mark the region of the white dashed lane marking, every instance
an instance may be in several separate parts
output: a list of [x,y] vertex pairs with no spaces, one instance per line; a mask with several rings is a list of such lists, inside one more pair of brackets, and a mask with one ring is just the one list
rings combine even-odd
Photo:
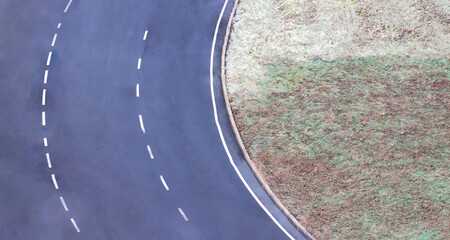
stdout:
[[163,176],[161,174],[160,177],[161,181],[164,186],[167,192],[168,190],[169,192],[169,188],[165,181]]
[[154,156],[151,149],[149,145],[147,145],[147,149],[151,159],[154,159]]
[[139,97],[140,95],[140,87],[138,83],[136,86],[136,97]]
[[53,174],[51,175],[52,179],[55,189],[57,189],[58,191],[59,187],[55,176],[55,174]]
[[70,219],[74,227],[77,232],[80,232],[80,230],[77,225],[75,220],[73,219],[75,218],[72,218]]
[[55,32],[51,45],[53,47],[55,45],[56,37],[57,39],[57,35]]
[[145,41],[147,39],[148,31],[147,29],[144,34],[143,39]]
[[42,105],[44,106],[46,103],[46,89],[43,89],[42,96]]
[[63,197],[61,196],[60,195],[60,200],[62,205],[64,208],[67,213],[69,210],[67,206]]
[[138,60],[137,69],[140,69],[141,68],[141,64],[142,60],[140,57]]
[[68,10],[71,4],[72,0],[69,0],[69,1],[64,11],[65,14]]
[[[56,190],[60,189],[57,182],[55,174],[51,174],[52,181]],[[68,212],[69,210],[65,201],[63,197],[61,195],[59,198],[62,205],[65,211]],[[42,92],[42,106],[46,106],[46,88],[44,88]],[[44,155],[46,155],[47,164],[49,169],[53,168],[52,167],[52,163],[50,158],[50,154],[48,152]],[[70,220],[73,226],[79,234],[80,230],[74,218],[70,218]],[[54,33],[53,38],[51,43],[51,47],[55,46],[58,35],[57,33]],[[45,111],[42,111],[42,125],[46,127],[46,115]],[[46,66],[50,66],[52,56],[52,52],[50,51],[47,59]],[[47,84],[49,72],[49,70],[45,70],[44,79],[44,84]],[[65,14],[69,9],[73,0],[69,0],[64,10]],[[48,147],[48,142],[46,137],[43,138],[44,147]],[[57,29],[61,29],[61,23],[60,21],[57,25]]]
[[48,74],[48,70],[45,70],[44,79],[44,84],[48,83],[47,82]]
[[143,133],[145,134],[146,132],[143,121],[142,115],[139,115],[140,126]]
[[46,126],[46,115],[44,110],[42,113],[42,126]]
[[48,56],[47,63],[46,63],[48,67],[50,64],[51,58],[52,56],[52,52],[49,52]]
[[48,168],[52,168],[51,159],[50,158],[50,154],[48,153],[46,153],[46,157],[48,166]]
[[189,221],[189,220],[181,208],[178,208],[178,210],[186,222]]

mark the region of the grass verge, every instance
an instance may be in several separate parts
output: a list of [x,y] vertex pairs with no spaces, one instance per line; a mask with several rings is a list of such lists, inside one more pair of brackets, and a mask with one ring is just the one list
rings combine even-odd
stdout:
[[333,61],[315,60],[297,63],[287,60],[279,60],[267,66],[263,78],[258,79],[251,96],[231,95],[231,102],[236,122],[250,155],[264,174],[272,189],[300,222],[308,227],[317,238],[325,239],[449,239],[450,180],[449,176],[450,132],[448,126],[450,99],[449,60],[444,58],[424,60],[398,56],[346,58]]

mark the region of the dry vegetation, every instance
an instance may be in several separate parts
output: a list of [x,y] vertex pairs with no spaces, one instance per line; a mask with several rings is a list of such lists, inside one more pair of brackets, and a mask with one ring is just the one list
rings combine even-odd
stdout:
[[278,0],[242,0],[236,16],[227,57],[227,78],[232,107],[241,134],[251,157],[255,161],[271,187],[299,221],[303,224],[319,239],[450,239],[450,180],[449,155],[450,131],[448,124],[450,106],[449,17],[449,1],[384,1]]

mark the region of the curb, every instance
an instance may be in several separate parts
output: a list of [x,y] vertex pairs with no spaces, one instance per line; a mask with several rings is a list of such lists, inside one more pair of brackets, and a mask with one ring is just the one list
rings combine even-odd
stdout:
[[296,219],[282,203],[270,188],[266,182],[262,175],[253,162],[252,162],[243,142],[240,134],[237,128],[231,108],[228,95],[226,75],[225,71],[226,67],[226,52],[230,36],[232,21],[235,15],[238,4],[240,0],[235,0],[235,2],[231,13],[229,19],[222,49],[221,62],[221,75],[222,89],[224,97],[226,107],[228,114],[229,119],[236,139],[239,145],[247,163],[260,184],[275,204],[283,213],[288,219],[307,239],[312,240],[317,240],[305,229]]

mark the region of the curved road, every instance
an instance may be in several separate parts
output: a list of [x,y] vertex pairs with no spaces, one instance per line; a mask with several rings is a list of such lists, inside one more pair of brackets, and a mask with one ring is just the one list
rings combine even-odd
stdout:
[[101,0],[3,0],[0,4],[0,239],[256,239],[304,239],[267,196],[248,168],[232,133],[224,106],[220,80],[220,52],[226,25],[233,3],[220,0],[202,0],[182,1],[148,0],[111,1]]

